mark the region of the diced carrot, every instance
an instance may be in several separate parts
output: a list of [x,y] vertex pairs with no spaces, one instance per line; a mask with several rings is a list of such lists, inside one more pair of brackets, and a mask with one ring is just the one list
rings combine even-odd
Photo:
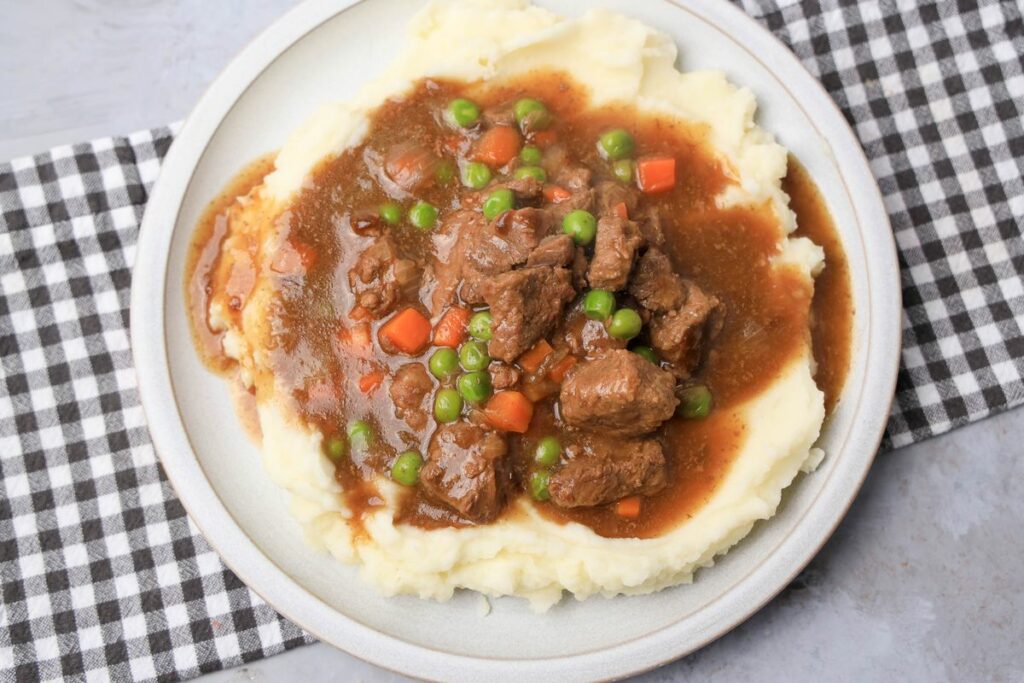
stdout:
[[577,363],[577,358],[572,355],[567,355],[567,356],[554,365],[548,373],[548,377],[555,382],[561,383],[570,369]]
[[363,375],[359,379],[358,384],[360,391],[364,394],[369,394],[380,386],[383,382],[385,374],[382,370],[374,370]]
[[542,189],[542,193],[546,200],[552,203],[559,203],[568,199],[572,196],[570,192],[564,188],[556,185],[547,185]]
[[633,519],[637,518],[640,514],[641,510],[641,500],[639,496],[632,496],[618,500],[614,508],[616,514],[622,517]]
[[645,193],[654,193],[666,190],[674,187],[676,179],[675,174],[675,161],[674,157],[661,156],[641,158],[637,163],[637,176],[640,189]]
[[547,147],[553,144],[557,141],[557,134],[554,130],[548,129],[549,130],[538,131],[533,134],[532,141],[538,146],[543,147]]
[[541,339],[530,349],[521,355],[518,360],[518,364],[529,373],[534,373],[554,350],[546,340]]
[[473,148],[471,155],[473,160],[479,161],[494,167],[502,167],[518,155],[521,147],[521,136],[515,129],[507,126],[498,126],[488,130],[478,139]]
[[489,400],[484,409],[485,417],[491,425],[498,429],[519,433],[525,433],[528,429],[533,416],[534,406],[523,394],[517,391],[504,391],[496,394]]
[[433,343],[438,346],[457,347],[467,338],[467,325],[472,314],[470,310],[460,307],[452,307],[444,314],[434,330]]
[[411,355],[418,354],[429,342],[431,334],[431,327],[430,322],[424,315],[414,308],[409,307],[396,314],[381,327],[379,334],[383,341],[398,351]]
[[628,210],[625,202],[621,202],[612,207],[617,216],[624,220],[628,220]]

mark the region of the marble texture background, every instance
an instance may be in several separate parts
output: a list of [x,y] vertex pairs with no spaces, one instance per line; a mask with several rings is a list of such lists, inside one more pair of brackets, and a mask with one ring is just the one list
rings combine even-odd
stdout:
[[[846,520],[796,584],[737,629],[697,653],[635,679],[648,682],[677,680],[830,681],[1024,681],[1024,422],[1021,411],[1012,411],[946,435],[879,457]],[[250,38],[295,3],[289,0],[0,0],[0,159],[36,152],[55,145],[161,125],[184,117],[210,80]],[[322,643],[242,667],[205,676],[204,683],[294,680],[383,682],[406,679],[362,662]]]

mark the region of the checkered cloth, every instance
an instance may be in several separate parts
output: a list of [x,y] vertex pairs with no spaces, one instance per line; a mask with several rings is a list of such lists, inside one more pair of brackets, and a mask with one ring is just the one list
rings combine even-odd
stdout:
[[[139,220],[173,130],[163,129],[67,147],[0,166],[0,642],[0,680],[174,680],[245,662],[310,642],[309,637],[276,614],[224,567],[190,522],[156,462],[140,408],[127,337],[130,275]],[[881,186],[899,246],[905,309],[903,364],[886,446],[905,445],[1022,402],[1024,361],[1021,217],[1024,213],[1024,73],[1024,24],[1017,3],[885,2],[837,8],[834,2],[744,2],[747,10],[791,47],[827,87],[859,135]]]

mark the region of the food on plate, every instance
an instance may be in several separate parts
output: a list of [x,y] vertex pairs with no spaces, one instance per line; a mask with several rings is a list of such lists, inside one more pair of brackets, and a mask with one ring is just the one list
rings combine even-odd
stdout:
[[[237,381],[255,412],[266,471],[290,493],[292,509],[311,543],[352,564],[383,591],[447,600],[457,588],[528,598],[536,609],[547,609],[567,591],[578,597],[643,593],[685,582],[776,511],[782,490],[824,456],[814,445],[845,373],[852,313],[842,252],[813,184],[797,165],[787,174],[787,151],[754,124],[755,98],[716,72],[678,72],[675,47],[664,35],[632,19],[598,9],[568,19],[517,0],[433,1],[414,18],[404,54],[348,102],[325,105],[293,133],[272,162],[265,160],[213,205],[199,226],[187,281],[197,345],[210,365]],[[789,195],[802,207],[795,217]]]

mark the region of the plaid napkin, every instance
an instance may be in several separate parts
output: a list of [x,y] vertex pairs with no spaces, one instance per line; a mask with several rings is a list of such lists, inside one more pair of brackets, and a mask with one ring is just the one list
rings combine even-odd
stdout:
[[[130,273],[141,213],[174,131],[162,129],[71,146],[0,165],[0,624],[0,680],[176,680],[260,658],[310,641],[310,637],[275,613],[226,569],[192,525],[159,468],[145,428],[127,339]],[[903,366],[885,447],[908,444],[1020,403],[1024,394],[1024,299],[1021,218],[1024,214],[1024,73],[1024,21],[1015,2],[951,3],[884,2],[842,7],[833,2],[744,2],[748,11],[788,44],[827,87],[860,137],[885,197],[900,251],[905,309]]]

